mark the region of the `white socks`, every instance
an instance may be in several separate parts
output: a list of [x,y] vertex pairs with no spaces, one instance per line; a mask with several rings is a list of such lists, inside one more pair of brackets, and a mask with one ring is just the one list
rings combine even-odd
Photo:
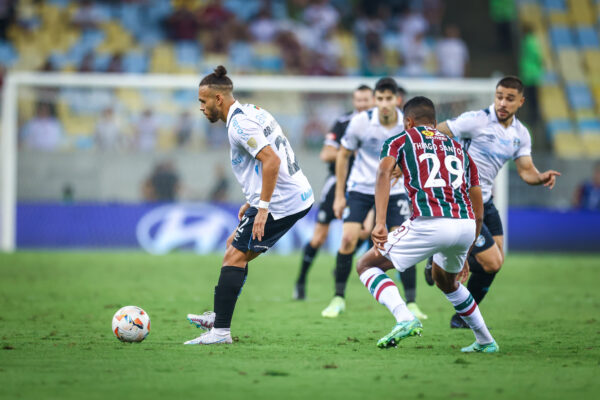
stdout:
[[397,287],[394,283],[380,268],[372,267],[361,274],[359,278],[377,301],[387,307],[389,311],[393,314],[397,322],[408,321],[412,320],[416,317],[408,310],[405,303],[401,297]]
[[466,323],[467,323],[474,333],[477,343],[482,344],[488,344],[494,341],[484,321],[480,311],[470,292],[462,284],[458,283],[459,287],[456,291],[445,295],[450,302],[451,302],[457,312]]
[[230,328],[213,328],[213,333],[219,336],[226,336],[230,335]]

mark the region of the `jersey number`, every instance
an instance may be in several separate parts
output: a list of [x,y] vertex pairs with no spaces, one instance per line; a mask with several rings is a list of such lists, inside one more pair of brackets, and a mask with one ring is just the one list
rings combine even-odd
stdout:
[[450,175],[450,179],[454,174],[457,177],[451,182],[447,182],[443,179],[438,177],[440,169],[440,161],[436,154],[430,153],[424,153],[419,156],[419,162],[423,162],[424,160],[431,159],[432,163],[431,172],[425,183],[424,188],[439,187],[443,187],[447,185],[451,185],[455,189],[461,186],[463,182],[464,169],[461,160],[457,157],[453,155],[447,155],[444,159],[444,164]]
[[275,144],[278,151],[282,143],[286,154],[288,171],[290,176],[293,175],[300,170],[300,168],[298,164],[294,159],[293,163],[292,160],[288,151],[289,144],[286,138],[282,136],[277,136],[275,140]]

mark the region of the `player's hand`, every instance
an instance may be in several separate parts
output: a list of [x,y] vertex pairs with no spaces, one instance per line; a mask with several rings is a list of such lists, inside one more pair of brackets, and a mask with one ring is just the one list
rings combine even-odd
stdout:
[[397,185],[396,184],[402,176],[402,171],[398,165],[397,164],[392,172],[392,177],[391,186]]
[[470,271],[470,267],[467,259],[465,262],[463,269],[458,273],[457,277],[457,281],[458,281],[463,284],[466,282],[469,276]]
[[388,233],[386,226],[383,224],[376,224],[371,233],[371,237],[375,247],[381,250],[385,250],[384,245],[387,241]]
[[264,235],[264,230],[268,215],[268,209],[262,208],[258,208],[258,212],[254,220],[252,232],[252,239],[258,238],[259,241],[261,241]]
[[248,203],[246,203],[240,207],[238,214],[238,220],[240,220],[241,221],[245,213],[250,206],[250,204]]
[[346,207],[346,201],[345,197],[335,197],[333,205],[333,209],[335,217],[339,219],[342,219],[343,212]]
[[557,177],[562,175],[558,172],[553,170],[549,170],[539,174],[541,175],[539,177],[542,184],[550,189],[551,189],[555,186],[556,178]]

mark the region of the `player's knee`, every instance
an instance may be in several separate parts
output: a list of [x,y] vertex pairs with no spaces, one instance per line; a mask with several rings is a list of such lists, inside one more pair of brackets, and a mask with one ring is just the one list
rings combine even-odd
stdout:
[[357,239],[358,238],[354,235],[348,234],[343,234],[342,237],[342,243],[341,241],[340,251],[345,254],[354,251],[356,245]]
[[249,260],[246,253],[243,252],[230,245],[228,245],[226,249],[223,261],[223,266],[244,266]]
[[485,259],[482,263],[480,260],[480,262],[484,271],[491,274],[499,272],[502,266],[502,257],[499,255],[486,260]]
[[313,237],[310,243],[313,248],[320,248],[325,242],[327,237],[327,233],[324,234],[317,232],[313,235]]

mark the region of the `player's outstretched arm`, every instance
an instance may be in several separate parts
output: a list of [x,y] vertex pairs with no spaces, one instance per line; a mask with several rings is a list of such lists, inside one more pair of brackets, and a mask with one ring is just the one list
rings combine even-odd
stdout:
[[[256,159],[262,163],[262,183],[260,200],[268,203],[270,201],[278,179],[279,169],[281,161],[270,145],[265,147],[256,155]],[[268,215],[268,208],[262,208],[259,206],[257,215],[256,215],[253,226],[252,239],[257,238],[260,242],[264,234],[264,229]]]
[[476,227],[476,231],[475,240],[477,239],[480,233],[483,221],[483,213],[484,209],[482,197],[481,186],[471,186],[469,189],[469,197],[471,201],[475,217]]
[[337,152],[335,169],[336,175],[336,185],[334,202],[333,207],[335,217],[341,220],[343,211],[346,205],[345,194],[345,187],[348,170],[349,159],[353,152],[341,145],[339,151]]
[[556,178],[562,174],[554,170],[549,170],[540,173],[534,164],[531,156],[523,156],[516,159],[515,162],[517,169],[519,175],[523,181],[530,185],[538,185],[542,184],[550,189],[554,187],[556,182]]
[[451,138],[455,137],[454,136],[448,125],[446,121],[439,123],[436,127],[437,130],[442,133],[446,135]]
[[326,144],[322,147],[320,154],[320,159],[324,162],[332,162],[336,161],[338,150],[336,147]]
[[391,156],[385,156],[380,162],[377,172],[375,191],[375,208],[376,212],[375,221],[375,226],[372,232],[372,238],[375,246],[383,250],[384,248],[384,244],[387,240],[386,218],[390,191],[392,173],[396,165],[396,159]]

